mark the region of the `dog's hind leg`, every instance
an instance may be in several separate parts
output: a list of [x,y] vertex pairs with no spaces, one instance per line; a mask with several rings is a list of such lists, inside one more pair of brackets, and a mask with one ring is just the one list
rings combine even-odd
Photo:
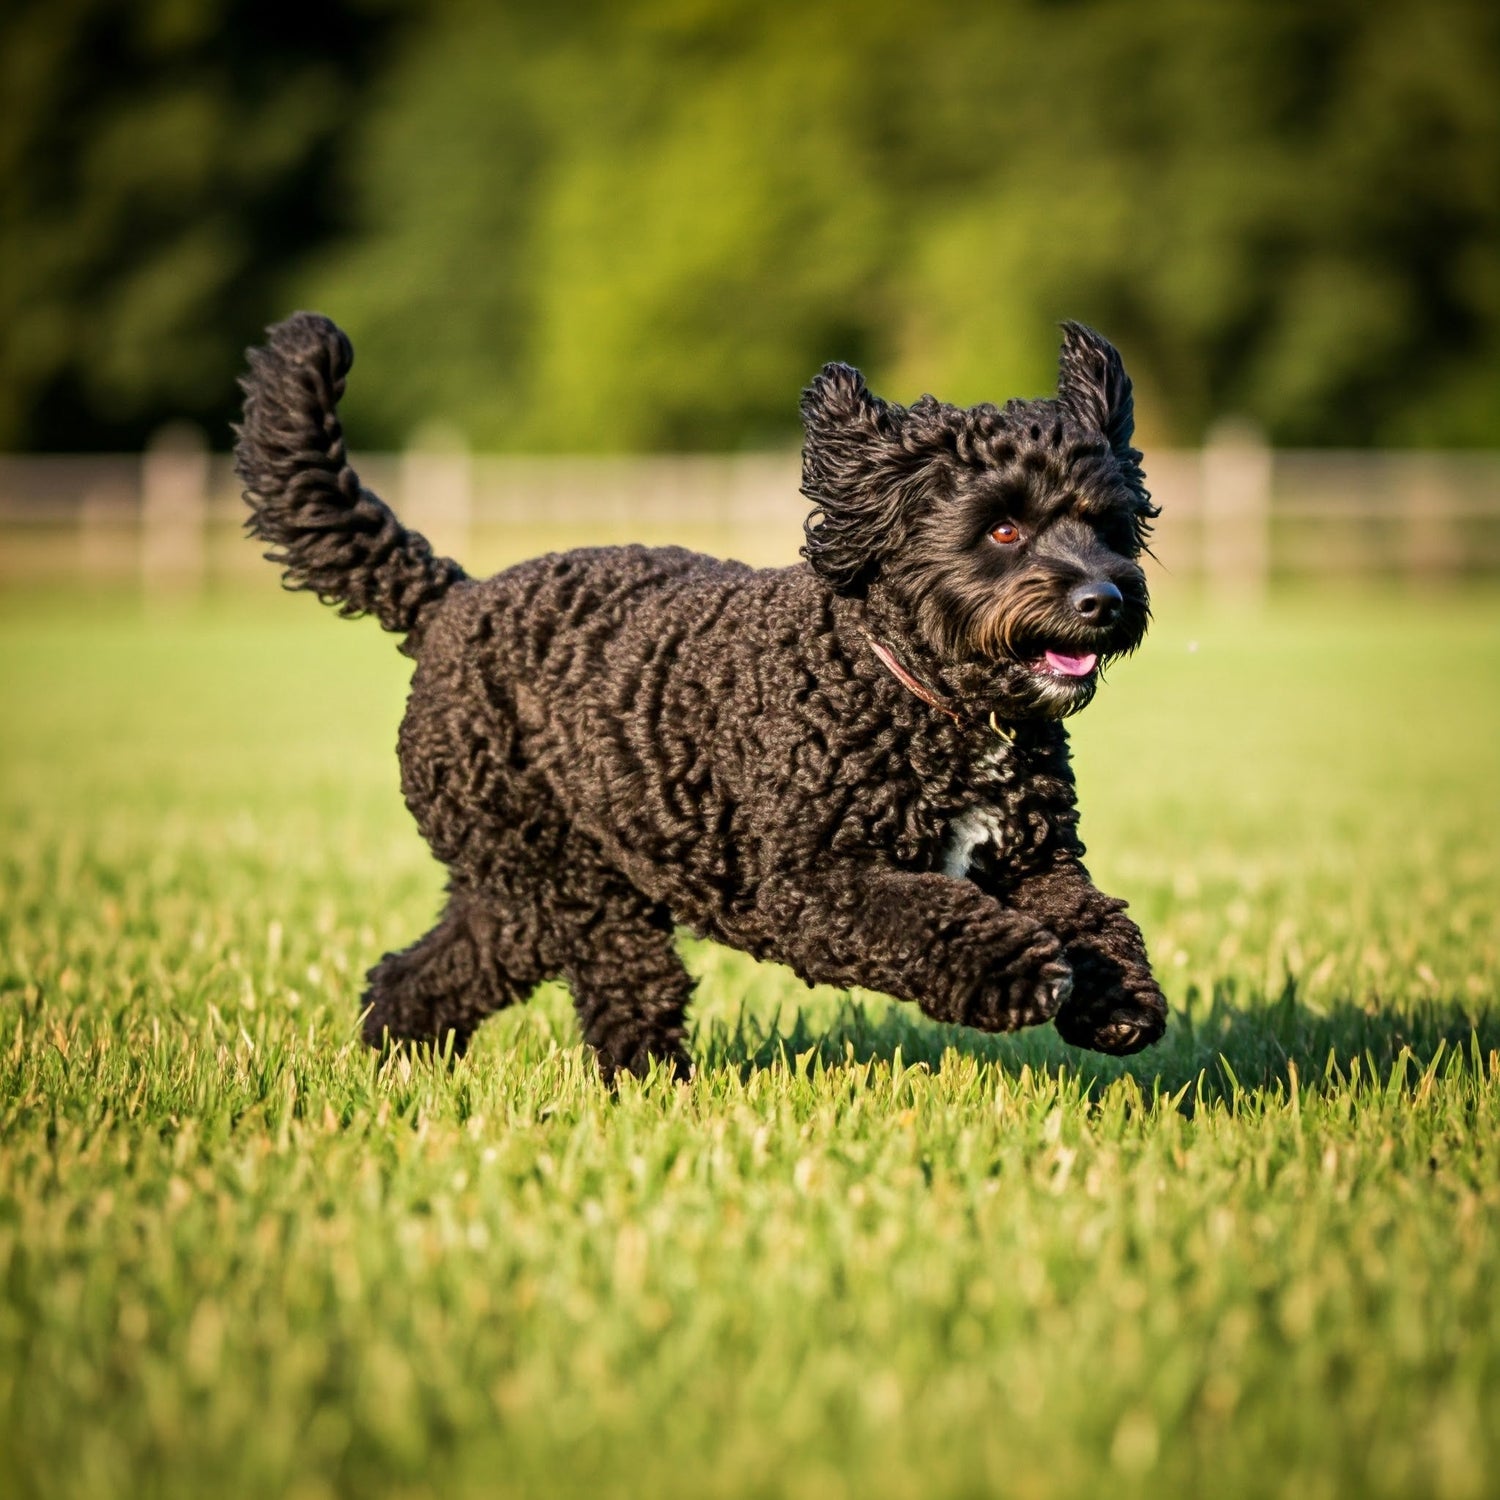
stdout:
[[685,1009],[695,988],[676,951],[670,914],[626,886],[615,886],[571,933],[564,974],[572,992],[584,1037],[594,1051],[601,1074],[608,1083],[621,1071],[644,1077],[653,1060],[665,1064],[676,1078],[685,1079],[692,1069],[685,1044]]
[[372,1046],[394,1043],[429,1043],[441,1050],[452,1036],[453,1055],[462,1054],[476,1025],[486,1016],[525,997],[543,976],[520,972],[516,944],[508,942],[501,911],[466,886],[451,886],[447,906],[436,927],[406,949],[386,955],[369,971],[362,1036]]

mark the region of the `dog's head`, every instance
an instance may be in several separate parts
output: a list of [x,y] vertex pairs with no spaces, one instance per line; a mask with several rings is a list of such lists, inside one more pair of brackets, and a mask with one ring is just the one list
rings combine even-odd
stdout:
[[803,492],[815,507],[807,522],[804,557],[836,592],[859,595],[876,587],[900,609],[923,644],[948,665],[985,664],[996,705],[1012,717],[1064,717],[1090,700],[1102,665],[1139,645],[1150,617],[1147,587],[1139,562],[1156,510],[1146,489],[1133,434],[1133,391],[1117,350],[1096,332],[1065,323],[1057,397],[960,409],[926,396],[907,409],[874,397],[856,369],[828,364],[804,394]]

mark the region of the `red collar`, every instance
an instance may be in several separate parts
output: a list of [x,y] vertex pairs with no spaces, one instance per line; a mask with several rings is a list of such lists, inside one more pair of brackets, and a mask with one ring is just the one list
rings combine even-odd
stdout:
[[872,650],[896,679],[918,698],[946,715],[956,723],[963,723],[960,714],[906,670],[890,649],[872,637],[867,637]]
[[[882,663],[898,681],[920,700],[944,714],[961,727],[965,721],[960,713],[910,673],[887,646],[872,637],[866,636],[871,648]],[[1011,744],[1015,742],[1015,729],[1000,722],[994,711],[989,714],[989,725],[996,735]]]

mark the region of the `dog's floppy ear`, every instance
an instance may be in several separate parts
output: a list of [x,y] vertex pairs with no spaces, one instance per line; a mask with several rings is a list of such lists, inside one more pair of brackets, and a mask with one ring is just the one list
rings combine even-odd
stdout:
[[1105,337],[1078,322],[1063,322],[1064,339],[1060,354],[1057,400],[1083,426],[1098,432],[1106,439],[1127,481],[1144,494],[1140,452],[1132,446],[1134,427],[1133,386],[1117,350]]
[[907,411],[872,394],[856,368],[830,362],[803,393],[801,407],[805,433],[802,460],[802,492],[814,507],[805,524],[806,541],[802,552],[816,572],[839,593],[858,593],[872,579],[882,556],[902,546],[920,485],[915,482],[936,454],[907,431]]

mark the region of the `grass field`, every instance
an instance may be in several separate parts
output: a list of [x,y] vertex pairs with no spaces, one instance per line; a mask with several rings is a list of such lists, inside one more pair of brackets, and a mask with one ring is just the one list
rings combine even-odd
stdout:
[[1500,602],[1481,597],[1280,603],[1258,624],[1167,606],[1142,657],[1123,666],[1075,731],[1093,872],[1134,903],[1174,1006],[1168,1040],[1125,1064],[1070,1051],[1049,1031],[1000,1040],[944,1029],[875,997],[807,991],[785,973],[698,946],[697,1080],[601,1090],[584,1061],[565,995],[555,990],[491,1023],[454,1070],[375,1062],[352,1038],[363,969],[429,924],[440,883],[400,804],[392,748],[407,665],[374,627],[338,622],[306,599],[234,600],[157,615],[119,601],[1,599],[0,862],[0,1491],[21,1497],[656,1494],[858,1496],[1265,1494],[1477,1496],[1500,1493],[1500,837]]

